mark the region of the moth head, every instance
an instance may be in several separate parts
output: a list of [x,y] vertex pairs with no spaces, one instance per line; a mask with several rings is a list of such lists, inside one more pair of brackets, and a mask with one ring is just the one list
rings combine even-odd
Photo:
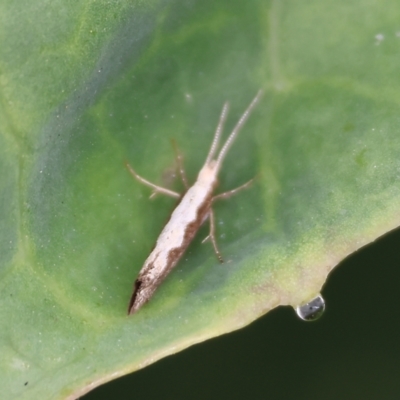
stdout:
[[197,181],[205,185],[214,185],[217,179],[217,177],[218,169],[216,160],[211,160],[211,161],[204,165],[200,171],[198,175],[198,177]]

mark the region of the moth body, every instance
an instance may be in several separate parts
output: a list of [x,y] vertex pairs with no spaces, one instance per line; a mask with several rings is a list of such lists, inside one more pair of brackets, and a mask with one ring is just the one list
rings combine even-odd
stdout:
[[207,218],[211,205],[213,185],[204,185],[204,182],[196,182],[185,194],[171,215],[169,220],[163,229],[157,240],[153,250],[146,260],[135,282],[134,290],[129,307],[130,315],[138,310],[153,294],[159,285],[175,266],[193,239],[197,231]]
[[[238,122],[219,153],[217,158],[214,158],[228,110],[228,102],[224,105],[209,153],[205,162],[199,173],[196,182],[185,193],[172,213],[170,218],[157,239],[155,247],[146,260],[134,284],[133,293],[129,302],[128,313],[132,314],[139,310],[152,296],[155,291],[171,270],[175,267],[201,226],[206,220],[210,218],[210,235],[205,239],[210,238],[218,258],[222,261],[216,242],[214,231],[214,218],[211,205],[218,198],[226,198],[243,188],[249,186],[252,180],[234,190],[213,197],[213,193],[218,183],[217,177],[224,158],[227,152],[247,118],[261,96],[260,90]],[[163,193],[176,198],[182,197],[177,193],[150,183],[135,172],[129,164],[126,165],[133,176],[142,183],[153,188],[157,192]],[[183,181],[186,185],[186,177],[180,164],[180,172]],[[180,157],[177,162],[180,163]]]

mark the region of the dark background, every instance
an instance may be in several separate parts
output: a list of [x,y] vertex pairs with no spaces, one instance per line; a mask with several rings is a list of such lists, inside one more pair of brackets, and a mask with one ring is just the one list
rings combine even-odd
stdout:
[[213,339],[166,358],[144,369],[97,388],[82,399],[87,400],[116,399],[161,399],[165,400],[196,399],[323,399],[341,400],[400,399],[400,317],[399,301],[400,267],[400,231],[395,231],[347,258],[331,274],[322,292],[326,302],[326,311],[323,317],[315,322],[302,322],[291,307],[279,307],[244,329]]

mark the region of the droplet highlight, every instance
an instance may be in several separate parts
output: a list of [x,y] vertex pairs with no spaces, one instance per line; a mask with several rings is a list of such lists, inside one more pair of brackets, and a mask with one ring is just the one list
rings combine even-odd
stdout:
[[323,314],[325,310],[325,301],[320,294],[314,298],[310,301],[303,305],[297,306],[295,310],[299,318],[305,321],[314,321],[320,318]]

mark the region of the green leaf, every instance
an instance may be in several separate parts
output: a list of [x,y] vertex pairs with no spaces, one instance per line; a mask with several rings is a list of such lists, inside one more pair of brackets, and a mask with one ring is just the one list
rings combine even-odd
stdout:
[[[398,225],[400,160],[399,155],[400,52],[399,9],[395,0],[358,2],[352,1],[219,1],[171,0],[99,2],[32,1],[16,2],[4,0],[0,3],[0,120],[1,212],[0,382],[4,399],[71,399],[104,382],[144,366],[192,344],[241,327],[279,305],[297,305],[317,295],[329,272],[347,255]],[[148,180],[182,191],[178,182],[171,182],[174,158],[169,139],[175,139],[184,155],[187,172],[192,182],[205,159],[224,100],[232,102],[226,130],[231,129],[259,88],[266,92],[229,153],[220,176],[220,191],[228,190],[257,175],[254,187],[215,206],[219,245],[226,262],[220,266],[210,246],[200,244],[208,229],[203,227],[188,252],[150,302],[137,314],[128,318],[126,311],[133,282],[175,203],[160,196],[148,202],[150,191],[131,178],[123,165],[126,159]]]

